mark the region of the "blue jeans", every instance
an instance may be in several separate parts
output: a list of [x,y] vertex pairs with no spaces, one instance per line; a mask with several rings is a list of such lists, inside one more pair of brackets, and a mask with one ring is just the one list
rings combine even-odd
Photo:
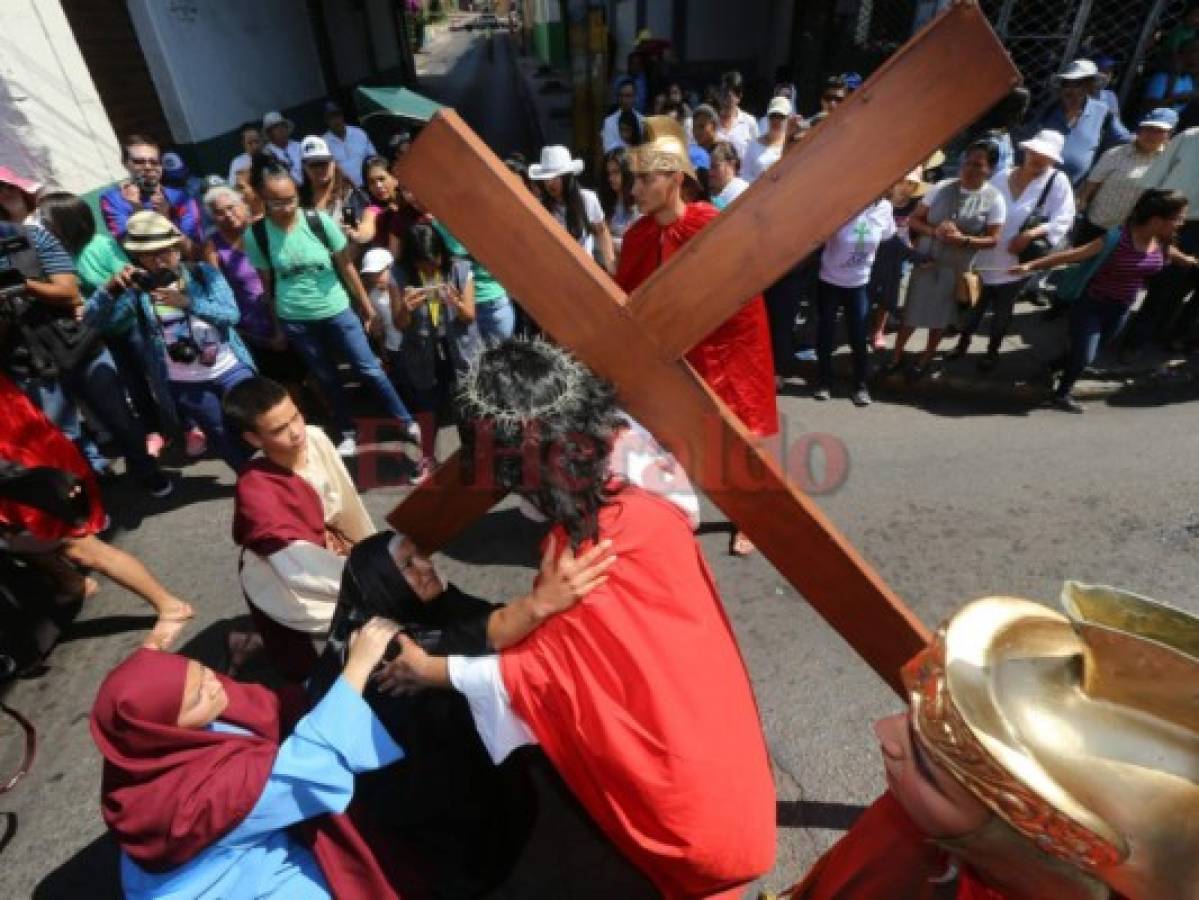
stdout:
[[150,387],[150,376],[146,366],[146,359],[149,353],[140,329],[135,326],[124,334],[106,336],[105,341],[137,415],[146,431],[162,432],[164,427]]
[[104,350],[72,371],[61,375],[59,379],[21,379],[21,387],[52,421],[79,446],[94,469],[102,459],[92,441],[83,431],[77,400],[85,403],[119,446],[130,474],[142,480],[158,474],[158,464],[146,451],[146,433],[132,412],[126,400],[125,387],[110,353]]
[[253,453],[239,436],[227,431],[222,410],[222,401],[226,393],[235,385],[253,376],[254,372],[248,367],[240,363],[235,367],[216,379],[199,382],[170,381],[170,388],[180,414],[188,416],[204,433],[211,449],[227,463],[236,473]]
[[499,345],[513,336],[516,321],[515,310],[509,298],[505,296],[494,301],[480,303],[476,301],[476,324],[485,347],[489,349]]
[[795,337],[796,319],[804,292],[806,272],[803,262],[781,277],[779,281],[767,288],[763,293],[771,336],[772,350],[775,372],[781,375],[790,373],[795,365]]
[[1080,300],[1071,307],[1069,322],[1070,348],[1068,362],[1056,391],[1058,397],[1068,396],[1077,380],[1096,357],[1101,345],[1110,341],[1121,331],[1129,316],[1131,305],[1108,300],[1096,299],[1086,293]]
[[337,427],[343,436],[353,435],[355,430],[348,411],[348,403],[333,360],[343,355],[356,373],[374,390],[388,415],[405,423],[412,422],[412,417],[385,373],[381,364],[371,348],[360,320],[351,309],[347,308],[335,316],[325,319],[301,322],[282,321],[282,327],[292,347],[298,352],[320,384],[334,412]]
[[832,375],[832,358],[835,346],[837,311],[844,309],[847,331],[853,359],[854,389],[865,388],[867,379],[869,358],[867,342],[867,319],[869,308],[869,294],[867,285],[851,288],[839,287],[820,280],[818,284],[817,300],[818,312],[817,339],[818,369],[820,382],[825,386],[831,385]]

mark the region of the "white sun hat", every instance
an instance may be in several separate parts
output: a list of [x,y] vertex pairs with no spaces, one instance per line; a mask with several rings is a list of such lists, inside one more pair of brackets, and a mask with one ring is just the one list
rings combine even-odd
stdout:
[[540,162],[531,164],[528,169],[528,176],[534,180],[546,180],[565,175],[580,175],[584,169],[584,162],[580,159],[573,159],[568,148],[561,145],[550,145],[542,148]]
[[1049,158],[1058,164],[1062,164],[1062,154],[1065,142],[1065,136],[1060,132],[1050,129],[1043,129],[1030,139],[1020,143],[1019,147],[1024,150],[1034,152]]

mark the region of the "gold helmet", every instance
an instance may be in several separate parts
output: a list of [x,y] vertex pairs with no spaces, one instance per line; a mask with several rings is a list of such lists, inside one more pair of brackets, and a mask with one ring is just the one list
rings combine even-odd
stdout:
[[688,139],[682,125],[673,116],[650,116],[642,120],[643,142],[630,150],[629,159],[631,171],[636,174],[646,174],[658,172],[682,172],[695,181],[697,176],[688,151]]
[[904,680],[911,693],[912,722],[923,746],[995,814],[994,826],[945,844],[999,885],[1031,887],[1036,897],[1103,898],[1115,892],[1131,900],[1199,899],[1199,618],[1126,591],[1067,582],[1061,596],[1066,616],[1026,600],[1002,597],[977,600],[955,615],[938,633],[932,644],[904,668]]

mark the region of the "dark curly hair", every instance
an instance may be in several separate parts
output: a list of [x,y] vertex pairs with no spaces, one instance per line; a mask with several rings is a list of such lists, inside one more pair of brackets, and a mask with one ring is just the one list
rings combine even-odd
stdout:
[[[484,352],[460,386],[463,456],[468,480],[477,483],[491,477],[496,485],[515,491],[534,501],[540,511],[565,529],[574,548],[598,535],[598,512],[610,499],[609,462],[613,437],[623,423],[617,408],[614,388],[561,349],[546,342],[513,340]],[[489,466],[489,471],[478,471],[480,465]]]

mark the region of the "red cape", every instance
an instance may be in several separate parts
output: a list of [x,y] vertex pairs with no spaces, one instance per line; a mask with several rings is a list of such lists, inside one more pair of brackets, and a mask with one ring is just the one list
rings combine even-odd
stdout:
[[55,426],[44,415],[9,378],[0,374],[0,457],[30,467],[50,467],[65,471],[81,479],[90,501],[90,516],[88,522],[74,529],[48,513],[10,500],[0,500],[0,523],[29,533],[42,540],[54,540],[98,533],[103,526],[105,515],[100,492],[93,473],[73,443]]
[[[144,869],[164,873],[188,861],[236,827],[252,809],[264,789],[282,738],[303,709],[301,694],[283,695],[259,686],[243,684],[218,675],[230,700],[220,719],[250,731],[253,737],[176,726],[188,659],[168,653],[141,648],[111,672],[100,687],[91,715],[91,733],[103,756],[102,815],[123,850]],[[310,847],[335,897],[398,898],[368,846],[345,815],[325,815],[294,826],[293,832]]]
[[[518,645],[500,654],[503,678],[515,710],[526,721],[560,774],[600,828],[670,898],[738,896],[736,889],[770,869],[775,853],[775,792],[766,747],[748,675],[710,573],[684,514],[670,503],[637,488],[626,487],[599,514],[599,535],[612,540],[617,558],[606,582],[569,611],[554,617]],[[551,534],[560,548],[568,543],[560,527]]]
[[[780,900],[930,900],[943,894],[930,879],[941,877],[949,867],[948,855],[930,842],[891,793],[887,792],[862,814],[847,833],[817,861],[801,883],[783,892]],[[955,900],[1033,900],[1002,893],[985,885],[967,868],[961,868]]]
[[[686,354],[687,361],[751,432],[762,437],[774,435],[779,429],[774,383],[774,369],[768,320],[763,299],[757,294],[734,315]],[[664,228],[651,216],[642,216],[624,234],[616,281],[626,293],[631,293],[680,248],[718,215],[716,208],[704,202],[686,205],[685,213],[679,220]]]

